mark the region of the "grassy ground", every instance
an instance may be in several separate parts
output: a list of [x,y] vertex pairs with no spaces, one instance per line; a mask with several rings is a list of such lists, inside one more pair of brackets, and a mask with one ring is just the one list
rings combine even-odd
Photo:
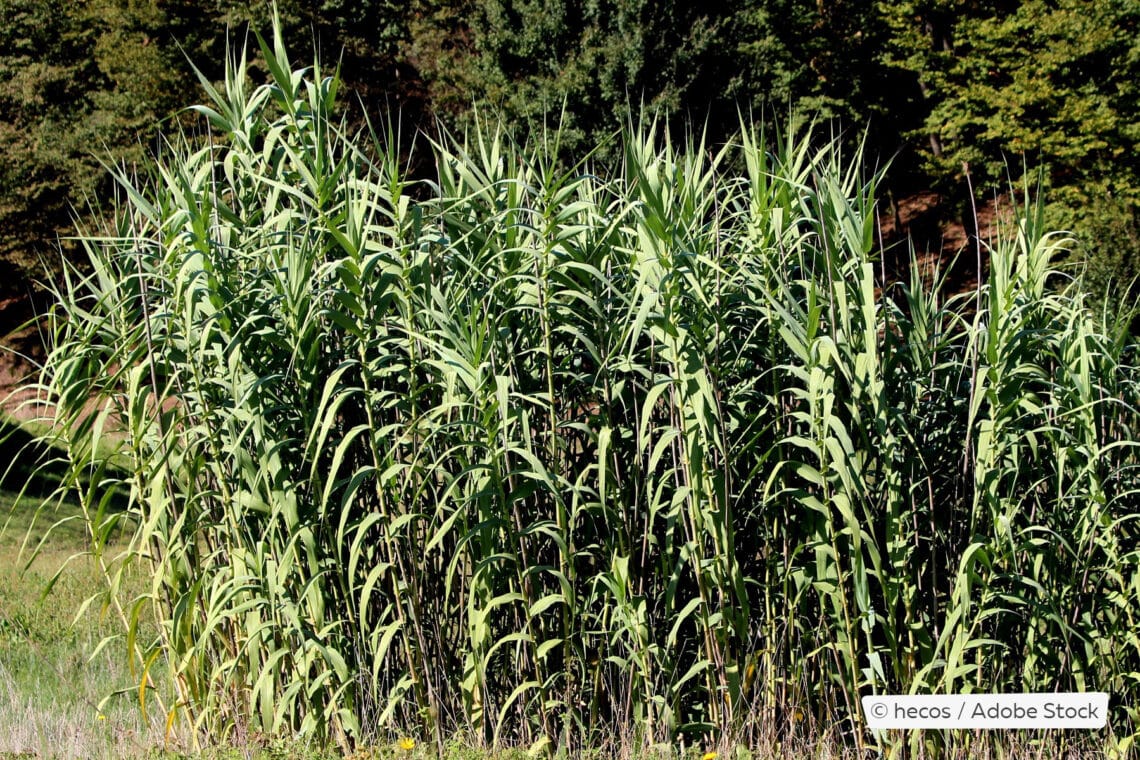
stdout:
[[[27,507],[18,510],[0,540],[0,757],[6,753],[39,757],[109,757],[139,754],[161,742],[161,727],[144,723],[130,687],[133,680],[116,646],[111,645],[91,656],[100,640],[115,632],[115,623],[94,607],[75,620],[76,609],[99,587],[100,580],[92,559],[80,555],[82,535],[77,521],[60,527],[30,566],[26,566],[28,550],[21,551],[22,536],[30,521]],[[11,509],[12,492],[0,492],[0,504],[6,513]],[[58,572],[58,578],[50,593],[44,594],[49,581]],[[33,534],[43,535],[43,524],[34,527]],[[116,689],[128,691],[107,698]]]
[[0,757],[119,757],[143,754],[162,742],[162,726],[143,721],[132,684],[136,682],[114,641],[95,654],[99,642],[117,631],[117,623],[95,604],[77,618],[77,610],[102,584],[95,562],[84,554],[86,535],[79,508],[67,501],[40,511],[37,506],[55,487],[51,475],[35,476],[39,455],[22,432],[4,424],[0,429],[0,467],[6,469],[0,487]]

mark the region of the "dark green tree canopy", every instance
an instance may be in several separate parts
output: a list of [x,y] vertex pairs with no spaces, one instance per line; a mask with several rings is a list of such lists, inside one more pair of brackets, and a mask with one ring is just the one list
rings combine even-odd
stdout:
[[[1077,230],[1090,247],[1127,249],[1121,262],[1104,264],[1114,272],[1140,248],[1135,219],[1140,190],[1137,144],[1140,134],[1140,0],[1041,0],[916,0],[865,2],[853,0],[717,0],[707,3],[637,0],[370,0],[366,2],[282,0],[277,6],[286,35],[317,38],[317,57],[339,69],[354,97],[344,100],[358,125],[364,113],[404,122],[404,138],[438,120],[463,128],[474,108],[533,128],[560,120],[565,152],[602,143],[642,106],[670,122],[705,128],[713,141],[732,136],[740,113],[783,119],[790,110],[833,122],[854,139],[867,135],[869,152],[894,161],[890,181],[897,195],[930,187],[943,193],[963,187],[962,164],[968,164],[979,193],[1003,187],[1026,168],[1044,167],[1054,222]],[[250,20],[265,29],[272,11],[267,4],[227,0],[206,4],[183,0],[0,0],[0,132],[9,154],[0,171],[0,265],[20,278],[42,274],[38,262],[72,226],[72,210],[106,182],[101,162],[142,162],[159,127],[197,87],[187,56],[211,78],[221,77],[227,34],[240,41]]]

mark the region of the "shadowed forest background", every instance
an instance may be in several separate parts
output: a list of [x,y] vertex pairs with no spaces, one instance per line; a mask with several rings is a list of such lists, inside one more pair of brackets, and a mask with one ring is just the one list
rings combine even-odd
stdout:
[[[713,144],[737,130],[739,112],[780,122],[791,111],[830,123],[852,141],[867,139],[867,155],[892,164],[879,206],[888,230],[912,233],[921,249],[958,249],[966,239],[947,230],[973,220],[964,164],[982,208],[1028,168],[1044,170],[1049,225],[1077,232],[1077,258],[1090,264],[1089,284],[1103,292],[1111,281],[1128,283],[1137,272],[1140,114],[1140,3],[1130,0],[1041,2],[740,0],[703,3],[604,0],[535,2],[527,0],[369,0],[361,2],[282,2],[280,9],[288,38],[319,40],[318,58],[339,66],[351,96],[344,99],[354,121],[397,119],[406,145],[418,130],[434,131],[437,122],[462,130],[475,108],[519,127],[561,120],[567,157],[611,137],[638,103],[678,125],[705,127]],[[90,215],[89,202],[113,186],[102,163],[137,166],[159,148],[157,134],[174,119],[194,123],[194,116],[178,110],[201,90],[187,59],[219,79],[227,32],[240,40],[248,20],[264,29],[269,13],[266,3],[141,0],[3,0],[0,34],[0,139],[6,148],[0,183],[0,299],[14,307],[58,271],[58,239],[72,234],[74,215]],[[26,319],[27,308],[8,308],[7,330]],[[64,239],[63,254],[74,257],[76,247]]]

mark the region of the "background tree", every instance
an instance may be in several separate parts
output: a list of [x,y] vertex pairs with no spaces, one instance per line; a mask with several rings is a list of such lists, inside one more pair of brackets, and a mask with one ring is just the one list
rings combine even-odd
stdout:
[[693,113],[700,120],[724,89],[721,46],[731,3],[721,1],[698,6],[677,2],[653,3],[646,0],[589,0],[585,2],[520,0],[482,0],[455,4],[431,0],[420,0],[412,27],[410,60],[427,82],[434,108],[459,124],[474,106],[500,114],[507,121],[535,125],[552,120],[560,121],[567,150],[614,133],[640,103],[667,118]]
[[[353,97],[344,99],[353,122],[399,114],[405,139],[437,118],[453,128],[469,123],[474,106],[521,130],[561,119],[566,157],[613,134],[641,104],[671,123],[704,125],[714,143],[736,131],[739,112],[783,117],[789,109],[838,125],[852,141],[868,135],[868,154],[894,160],[886,189],[895,199],[930,188],[950,198],[952,214],[969,208],[960,169],[968,162],[979,194],[1004,187],[1026,167],[1045,166],[1052,223],[1077,230],[1095,281],[1132,276],[1140,247],[1140,169],[1135,158],[1140,121],[1139,0],[1000,0],[914,0],[866,2],[801,0],[718,0],[703,4],[638,0],[367,0],[282,0],[277,7],[286,36],[317,39],[319,59],[339,66]],[[9,155],[0,172],[0,269],[8,296],[27,289],[25,280],[43,275],[37,257],[54,257],[57,235],[70,233],[73,211],[106,182],[100,161],[141,162],[158,127],[197,86],[187,56],[211,78],[220,77],[227,32],[240,37],[248,20],[265,29],[272,11],[267,4],[228,0],[206,5],[191,0],[0,0],[0,127]]]
[[419,0],[410,27],[409,61],[425,80],[434,108],[460,124],[473,106],[489,107],[507,120],[532,124],[560,117],[571,147],[586,137],[592,145],[624,124],[630,109],[643,105],[668,121],[707,126],[711,139],[724,139],[737,130],[739,111],[761,117],[793,109],[824,119],[835,119],[858,137],[870,119],[876,143],[893,153],[900,140],[894,120],[876,117],[889,113],[888,91],[897,93],[898,74],[880,61],[875,52],[887,41],[887,31],[872,5],[847,1],[823,5],[811,0],[725,0],[697,5],[677,2],[655,3],[644,0],[588,0],[584,2],[521,0],[468,0],[462,4]]
[[[212,5],[185,0],[86,0],[74,4],[50,0],[0,0],[0,119],[0,137],[7,151],[0,171],[0,298],[26,295],[40,281],[58,272],[58,243],[67,257],[75,251],[65,237],[74,233],[74,215],[87,213],[87,199],[107,196],[110,187],[103,164],[145,165],[161,126],[170,119],[190,118],[177,109],[198,86],[190,61],[211,78],[220,78],[228,33],[239,45],[247,21],[268,28],[268,5],[227,0]],[[289,1],[278,6],[285,31],[300,38],[310,38],[315,30],[322,58],[341,65],[343,79],[361,100],[345,99],[350,110],[363,101],[419,112],[396,62],[406,16],[389,0],[352,4],[329,0],[317,5]]]
[[1140,250],[1136,211],[1140,195],[1140,158],[1136,152],[1140,129],[1140,36],[1140,4],[1134,0],[1072,0],[981,3],[958,0],[921,0],[914,2],[880,4],[880,12],[892,38],[882,61],[897,70],[913,73],[924,96],[925,118],[909,134],[921,153],[921,167],[928,183],[942,190],[961,185],[963,164],[968,164],[979,192],[991,193],[1021,179],[1024,169],[1044,168],[1051,223],[1076,231],[1080,255],[1090,261],[1094,284],[1103,288],[1111,276],[1129,279],[1137,273],[1136,258]]

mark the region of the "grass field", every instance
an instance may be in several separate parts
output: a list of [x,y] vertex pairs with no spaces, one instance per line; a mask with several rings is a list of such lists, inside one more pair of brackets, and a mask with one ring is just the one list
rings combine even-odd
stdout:
[[[0,494],[0,507],[10,519],[0,542],[0,755],[39,757],[108,757],[138,755],[162,742],[162,726],[144,720],[137,706],[125,660],[113,643],[92,656],[99,642],[114,632],[117,626],[93,607],[76,619],[76,611],[99,587],[100,580],[92,559],[82,555],[84,534],[78,519],[55,530],[29,567],[30,545],[24,544],[24,535],[38,541],[47,529],[42,519],[33,526],[28,506],[11,512],[15,494],[7,490]],[[78,509],[65,504],[56,517],[78,517]],[[45,593],[51,578],[56,578],[50,593]]]

